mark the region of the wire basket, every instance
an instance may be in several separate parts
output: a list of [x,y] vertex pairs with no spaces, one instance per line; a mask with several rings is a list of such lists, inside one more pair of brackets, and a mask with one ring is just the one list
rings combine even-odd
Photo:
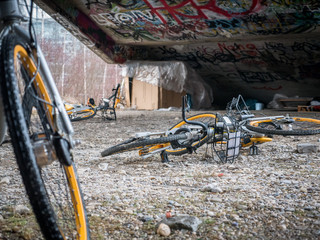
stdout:
[[239,156],[241,143],[241,129],[237,123],[232,117],[226,116],[220,116],[217,114],[215,129],[212,146],[213,146],[214,151],[218,157],[219,161],[222,163],[233,163],[238,156]]
[[229,117],[241,120],[245,117],[243,116],[249,117],[253,116],[250,111],[243,98],[242,95],[238,95],[238,97],[235,97],[228,103],[226,108],[227,114]]

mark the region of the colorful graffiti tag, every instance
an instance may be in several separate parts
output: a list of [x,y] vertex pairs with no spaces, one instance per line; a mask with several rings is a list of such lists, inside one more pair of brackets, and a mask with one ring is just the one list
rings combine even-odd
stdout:
[[167,1],[163,0],[155,1],[146,0],[140,1],[87,1],[86,5],[90,16],[99,26],[103,26],[116,37],[129,41],[172,41],[183,40],[187,41],[198,40],[221,36],[231,37],[235,35],[243,34],[266,35],[296,33],[314,30],[320,24],[319,7],[319,3],[313,0],[307,1],[277,0],[272,1],[256,0],[231,0],[227,1],[213,0],[206,0],[198,1],[194,0],[180,1]]
[[[300,87],[306,85],[315,85],[316,92],[320,87],[319,75],[320,55],[319,34],[320,18],[320,0],[139,0],[77,0],[73,1],[51,0],[36,0],[54,6],[57,19],[64,24],[71,22],[77,29],[71,26],[71,31],[80,38],[96,52],[105,56],[113,63],[124,63],[129,60],[139,60],[166,61],[170,60],[187,62],[190,66],[197,70],[199,74],[209,82],[223,89],[231,85],[237,86],[239,90],[244,85],[258,91],[272,92],[285,89],[288,84],[295,84]],[[310,92],[315,89],[310,88]]]

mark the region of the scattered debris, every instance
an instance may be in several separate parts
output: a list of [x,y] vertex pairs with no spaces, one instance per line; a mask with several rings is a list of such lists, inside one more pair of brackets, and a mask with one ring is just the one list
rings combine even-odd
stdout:
[[26,215],[32,212],[30,210],[27,206],[21,205],[16,205],[14,209],[14,212],[21,215]]
[[309,143],[301,143],[297,145],[297,149],[298,153],[316,153],[318,151],[319,147],[318,145]]
[[9,184],[10,182],[10,177],[5,177],[1,179],[0,184]]
[[160,223],[158,227],[156,232],[158,232],[156,233],[162,236],[169,236],[171,234],[171,230],[169,226],[163,223]]
[[200,219],[194,216],[186,215],[178,215],[170,218],[165,218],[158,224],[164,224],[168,226],[172,229],[180,230],[183,229],[189,230],[193,232],[196,232],[198,228],[198,227],[202,222]]
[[223,190],[215,184],[209,184],[205,186],[199,191],[206,192],[210,192],[219,193],[223,192]]

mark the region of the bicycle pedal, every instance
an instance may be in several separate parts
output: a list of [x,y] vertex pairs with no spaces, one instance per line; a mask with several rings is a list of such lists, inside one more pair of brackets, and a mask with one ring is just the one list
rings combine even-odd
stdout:
[[252,155],[258,155],[259,154],[258,147],[254,145],[250,147],[249,150],[249,154]]

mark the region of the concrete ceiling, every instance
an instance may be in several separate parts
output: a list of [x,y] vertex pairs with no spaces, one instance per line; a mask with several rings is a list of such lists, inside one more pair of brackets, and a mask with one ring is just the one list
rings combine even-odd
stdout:
[[243,94],[247,98],[255,98],[265,103],[269,102],[277,92],[289,96],[311,97],[319,96],[320,84],[320,0],[314,0],[134,0],[71,0],[67,1],[57,0],[35,0],[37,4],[108,63],[125,63],[132,60],[139,61],[183,61],[189,65],[211,86],[216,103],[223,104],[239,93]]

